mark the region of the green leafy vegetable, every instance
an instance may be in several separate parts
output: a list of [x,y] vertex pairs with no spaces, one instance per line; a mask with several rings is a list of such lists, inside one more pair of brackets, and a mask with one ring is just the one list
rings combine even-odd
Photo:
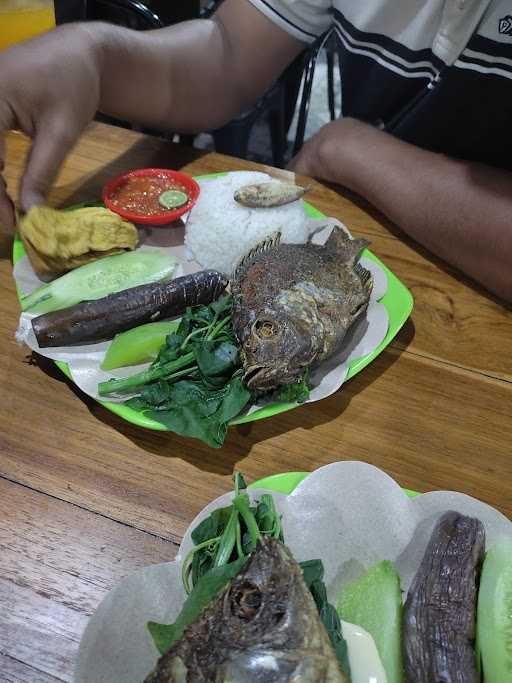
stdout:
[[252,396],[243,383],[241,376],[235,376],[219,390],[209,390],[203,382],[184,380],[172,385],[163,382],[145,388],[141,395],[143,403],[129,401],[128,405],[135,407],[139,405],[149,417],[163,424],[175,433],[200,439],[213,448],[221,448],[225,440],[229,421],[240,413]]
[[289,403],[303,403],[308,399],[310,394],[309,381],[309,368],[306,368],[300,380],[292,384],[282,386],[277,392],[277,400]]
[[[251,506],[249,497],[245,490],[247,486],[241,474],[235,472],[234,479],[235,494],[232,503],[229,507],[216,509],[192,531],[191,537],[195,545],[183,562],[182,573],[185,590],[191,592],[200,578],[216,567],[247,557],[254,550],[257,540],[263,535],[278,537],[281,530],[281,522],[273,501],[264,503],[264,509],[260,508],[262,501],[255,506]],[[273,499],[268,494],[266,498]]]
[[283,542],[282,526],[280,517],[277,512],[273,498],[270,494],[263,494],[258,504],[254,513],[257,524],[262,534],[276,538]]
[[334,651],[342,669],[345,675],[350,679],[350,668],[347,643],[343,637],[340,618],[336,610],[328,601],[326,589],[323,579],[324,575],[324,568],[321,560],[311,560],[300,563],[305,582],[313,596],[322,622],[329,636]]
[[224,377],[239,368],[239,354],[237,346],[231,342],[225,341],[217,344],[213,341],[208,341],[203,344],[195,347],[194,352],[198,368],[204,380],[210,383],[218,383],[222,386]]
[[197,438],[214,448],[220,448],[225,441],[229,421],[240,413],[252,397],[243,381],[240,360],[231,321],[231,298],[227,295],[209,305],[187,310],[175,332],[168,335],[156,359],[148,369],[124,379],[113,379],[99,384],[98,392],[101,397],[115,393],[138,392],[137,396],[128,401],[127,405],[146,414],[179,435]]
[[162,654],[168,651],[176,641],[180,639],[186,627],[198,617],[200,613],[215,597],[233,577],[237,575],[244,565],[246,558],[241,559],[212,569],[199,580],[193,592],[188,596],[178,617],[173,624],[166,625],[153,622],[148,622],[147,626],[158,650]]
[[323,564],[321,560],[309,560],[299,563],[303,573],[304,580],[309,589],[315,582],[323,580],[324,572]]
[[145,284],[170,279],[175,267],[175,260],[166,253],[156,249],[134,251],[102,258],[77,268],[21,298],[22,310],[40,314],[54,311],[69,307],[86,300],[95,300],[126,289]]

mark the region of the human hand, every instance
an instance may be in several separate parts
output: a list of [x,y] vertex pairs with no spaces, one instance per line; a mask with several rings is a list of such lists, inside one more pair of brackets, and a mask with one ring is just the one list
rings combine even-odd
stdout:
[[289,163],[287,168],[298,174],[314,177],[343,184],[349,180],[351,155],[355,153],[362,153],[364,149],[372,145],[373,136],[380,136],[380,131],[365,123],[353,118],[346,117],[326,124],[304,144],[297,154]]
[[[77,25],[63,27],[0,53],[0,174],[4,168],[5,155],[4,134],[11,129],[18,129],[33,139],[27,163],[22,176],[20,188],[20,208],[26,211],[32,206],[44,203],[46,195],[63,161],[85,127],[92,119],[98,108],[100,89],[100,71],[93,38],[90,32]],[[14,228],[14,215],[13,204],[7,193],[5,181],[0,175],[0,230],[11,233]]]

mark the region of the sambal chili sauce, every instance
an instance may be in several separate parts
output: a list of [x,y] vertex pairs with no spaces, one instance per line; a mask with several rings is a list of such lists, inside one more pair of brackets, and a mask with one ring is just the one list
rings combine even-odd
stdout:
[[177,190],[183,192],[188,196],[188,193],[185,187],[178,183],[173,183],[168,176],[163,174],[152,176],[132,176],[128,178],[119,186],[113,190],[109,198],[113,205],[131,213],[142,216],[151,216],[165,213],[169,210],[165,208],[159,203],[159,198],[162,193],[169,190]]

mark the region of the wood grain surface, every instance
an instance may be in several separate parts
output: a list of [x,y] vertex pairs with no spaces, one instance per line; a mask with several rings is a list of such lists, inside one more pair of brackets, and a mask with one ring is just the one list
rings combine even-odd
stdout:
[[[31,355],[13,340],[20,310],[12,277],[11,239],[3,236],[0,246],[0,333],[1,337],[0,380],[2,388],[0,441],[0,681],[39,683],[71,680],[79,640],[87,620],[107,591],[131,571],[148,564],[172,560],[186,526],[205,504],[230,487],[233,468],[239,468],[250,481],[272,473],[297,470],[310,471],[323,464],[344,459],[360,459],[381,467],[402,485],[416,490],[453,489],[478,497],[512,517],[512,310],[418,247],[356,196],[314,182],[308,200],[320,210],[343,221],[353,232],[370,238],[371,248],[411,290],[416,303],[411,317],[391,345],[369,366],[328,399],[273,418],[232,429],[224,447],[218,451],[171,434],[141,430],[120,419],[78,391],[49,360]],[[227,170],[262,169],[284,178],[288,173],[219,155],[181,147],[118,128],[93,123],[69,157],[51,193],[50,202],[58,206],[98,198],[105,181],[121,171],[144,166],[170,166],[197,175]],[[28,147],[25,137],[13,132],[7,138],[6,180],[14,197]]]

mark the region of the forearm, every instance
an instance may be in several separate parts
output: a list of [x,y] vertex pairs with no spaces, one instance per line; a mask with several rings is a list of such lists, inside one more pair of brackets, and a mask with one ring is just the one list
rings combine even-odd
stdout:
[[329,143],[322,144],[322,177],[340,183],[364,197],[412,237],[443,259],[459,268],[499,296],[512,301],[512,173],[477,164],[459,161],[423,150],[368,126],[356,124],[353,136],[346,135],[338,143],[334,130]]
[[[93,41],[101,75],[100,108],[104,113],[155,127],[182,132],[195,132],[219,126],[253,103],[274,80],[298,51],[302,47],[279,30],[245,0],[227,0],[213,19],[189,21],[159,30],[139,32],[104,24],[90,24],[85,26]],[[266,33],[269,39],[266,43],[262,38]]]

